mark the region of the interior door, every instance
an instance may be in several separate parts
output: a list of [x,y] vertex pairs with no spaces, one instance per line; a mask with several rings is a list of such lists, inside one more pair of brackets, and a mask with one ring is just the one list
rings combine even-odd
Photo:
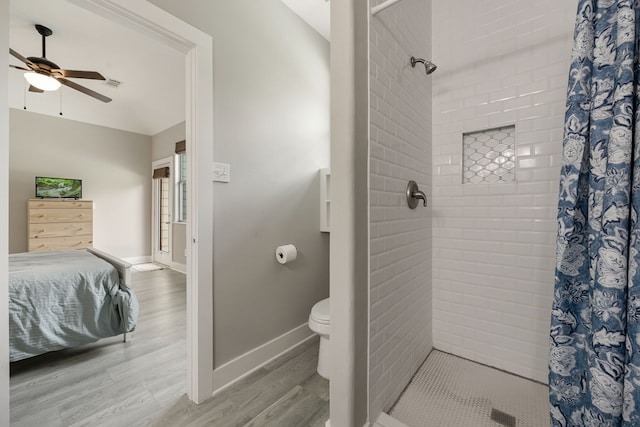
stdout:
[[171,261],[172,257],[171,253],[172,225],[172,210],[173,206],[172,197],[172,160],[170,158],[153,162],[153,198],[152,202],[153,228],[153,248],[152,252],[153,262],[168,265]]

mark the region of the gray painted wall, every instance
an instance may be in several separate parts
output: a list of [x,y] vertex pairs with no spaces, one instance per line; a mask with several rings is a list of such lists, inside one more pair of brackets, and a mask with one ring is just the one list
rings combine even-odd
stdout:
[[151,137],[151,141],[152,145],[151,150],[151,157],[152,161],[163,159],[167,157],[173,157],[175,153],[175,143],[185,139],[186,131],[185,126],[185,122],[183,121]]
[[94,246],[121,258],[150,256],[150,225],[151,181],[150,176],[151,154],[151,138],[144,135],[19,110],[10,109],[9,219],[9,253],[25,252],[27,248],[26,201],[34,196],[34,176],[48,176],[78,178],[83,180],[83,199],[94,200]]
[[[231,164],[231,183],[216,183],[214,189],[214,358],[216,367],[281,335],[306,322],[312,305],[328,295],[328,266],[329,238],[319,232],[319,168],[329,167],[329,46],[327,41],[309,27],[279,0],[241,0],[222,2],[151,0],[155,4],[212,36],[214,43],[214,156],[217,161]],[[299,251],[298,261],[284,266],[276,262],[274,252],[277,245],[294,243]]]
[[174,263],[183,265],[186,272],[186,264],[187,260],[185,250],[186,252],[186,223],[174,223],[172,226],[172,260]]
[[[186,132],[185,129],[185,122],[181,122],[151,137],[152,146],[151,150],[152,161],[160,160],[169,157],[175,156],[175,143],[185,139]],[[186,258],[185,254],[186,244],[186,223],[174,223],[172,225],[172,249],[171,256],[174,263],[185,265],[186,270]]]

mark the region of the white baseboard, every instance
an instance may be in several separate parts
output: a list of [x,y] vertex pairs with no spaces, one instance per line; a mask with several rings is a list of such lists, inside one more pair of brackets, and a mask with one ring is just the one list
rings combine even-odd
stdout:
[[[368,422],[364,422],[366,423],[362,426],[365,427],[384,427],[386,426],[382,426],[376,423],[377,424],[373,424],[373,425]],[[331,427],[330,419],[328,419],[325,424],[325,427]]]
[[374,427],[408,427],[407,425],[393,418],[387,414],[383,412],[379,416],[375,423],[374,422]]
[[137,256],[139,257],[135,257],[121,258],[125,261],[129,263],[134,265],[139,264],[148,263],[152,262],[152,257],[150,256]]
[[298,327],[230,361],[215,369],[213,373],[213,383],[214,395],[281,355],[316,335],[308,327],[307,322]]
[[186,264],[182,264],[174,262],[169,262],[171,263],[165,264],[171,269],[179,272],[185,274],[187,273],[186,268],[187,267]]

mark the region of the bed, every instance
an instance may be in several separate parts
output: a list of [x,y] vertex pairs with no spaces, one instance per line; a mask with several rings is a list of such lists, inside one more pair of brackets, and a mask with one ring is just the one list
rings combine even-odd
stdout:
[[138,301],[130,285],[130,269],[131,265],[96,249],[88,248],[84,250],[21,253],[9,255],[9,314],[10,360],[12,362],[48,352],[95,342],[99,339],[123,334],[126,342],[126,334],[135,330],[139,310]]

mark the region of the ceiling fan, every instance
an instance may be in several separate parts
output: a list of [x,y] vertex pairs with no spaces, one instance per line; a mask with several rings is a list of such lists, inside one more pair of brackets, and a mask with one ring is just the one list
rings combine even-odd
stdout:
[[93,71],[88,71],[68,70],[62,69],[56,64],[46,58],[46,37],[53,34],[52,30],[42,25],[35,25],[35,28],[42,37],[42,57],[25,57],[10,48],[10,54],[28,66],[28,68],[13,65],[9,65],[10,67],[25,71],[25,78],[30,83],[29,91],[41,93],[45,91],[50,91],[57,90],[61,84],[81,92],[106,103],[112,101],[112,99],[67,79],[70,78],[76,78],[100,80],[106,80],[100,73]]

